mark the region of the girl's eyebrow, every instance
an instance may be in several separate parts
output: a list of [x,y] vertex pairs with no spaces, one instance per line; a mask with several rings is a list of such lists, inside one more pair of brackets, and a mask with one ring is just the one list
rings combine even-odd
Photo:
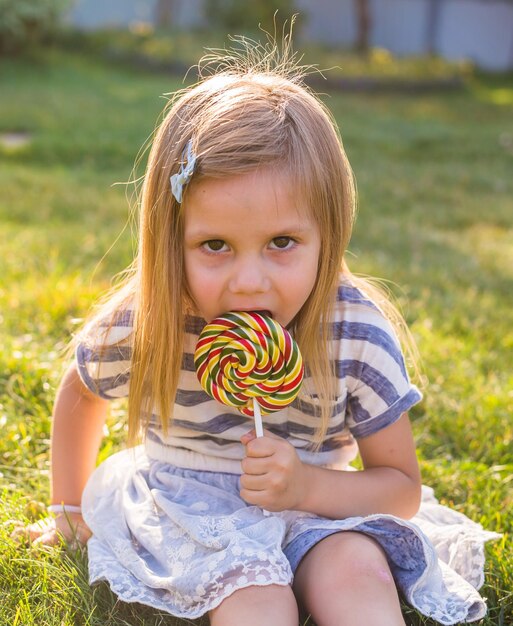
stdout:
[[187,231],[187,229],[184,234],[184,238],[188,240],[197,241],[220,240],[226,239],[226,234],[222,234],[218,231],[213,231],[215,230],[208,231],[204,229],[192,230]]
[[[293,224],[274,229],[265,234],[270,238],[274,238],[280,236],[295,234],[301,234],[310,230],[312,226],[308,225]],[[223,239],[227,238],[227,233],[222,233],[217,229],[208,230],[201,227],[197,229],[190,229],[190,231],[185,233],[188,238],[195,239],[203,239],[207,240],[212,239]]]

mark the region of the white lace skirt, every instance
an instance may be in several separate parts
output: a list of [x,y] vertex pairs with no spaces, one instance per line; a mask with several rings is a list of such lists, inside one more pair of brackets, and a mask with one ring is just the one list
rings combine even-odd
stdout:
[[295,569],[306,552],[324,537],[339,531],[359,531],[375,539],[385,551],[397,586],[409,603],[422,613],[444,624],[478,620],[486,614],[485,602],[476,590],[483,584],[484,542],[498,537],[462,515],[438,504],[430,489],[424,488],[423,501],[419,514],[409,522],[387,515],[376,515],[333,520],[295,511],[269,513],[246,503],[239,496],[239,475],[191,470],[148,459],[141,447],[113,455],[98,467],[87,484],[82,503],[84,517],[93,534],[88,543],[90,583],[105,580],[122,601],[143,603],[179,617],[194,619],[217,607],[224,599],[238,589],[253,585],[291,585]]

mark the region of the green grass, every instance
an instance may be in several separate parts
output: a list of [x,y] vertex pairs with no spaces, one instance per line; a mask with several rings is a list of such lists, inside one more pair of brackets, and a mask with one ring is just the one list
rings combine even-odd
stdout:
[[[490,611],[483,626],[513,624],[513,557],[508,538],[512,533],[513,417],[513,161],[512,80],[474,78],[462,92],[414,97],[385,94],[359,95],[334,93],[326,99],[337,118],[359,185],[360,213],[349,257],[353,270],[389,279],[417,339],[429,383],[424,400],[412,413],[424,480],[442,501],[505,536],[487,547],[487,578],[482,592],[488,599]],[[0,67],[0,132],[27,131],[32,141],[23,148],[0,148],[0,414],[2,429],[0,471],[1,508],[0,515],[0,625],[185,624],[143,606],[118,603],[106,585],[88,588],[85,554],[16,546],[9,537],[13,519],[38,519],[48,498],[50,411],[64,363],[62,353],[77,321],[131,258],[133,242],[127,222],[133,187],[120,184],[129,180],[135,155],[150,134],[164,102],[160,95],[182,85],[179,78],[109,67],[73,54],[46,53],[40,62],[4,61]],[[125,429],[122,405],[113,405],[100,460],[122,445]],[[407,611],[411,624],[435,624]]]

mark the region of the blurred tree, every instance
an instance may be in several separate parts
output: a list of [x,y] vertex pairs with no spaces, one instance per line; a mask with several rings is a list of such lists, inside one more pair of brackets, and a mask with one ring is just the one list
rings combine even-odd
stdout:
[[441,0],[429,0],[428,11],[426,34],[426,50],[430,55],[434,55],[436,52],[438,33],[440,25],[441,9]]
[[157,28],[168,28],[172,25],[173,21],[173,16],[177,9],[177,0],[158,0],[155,11],[155,20]]
[[369,0],[354,0],[354,4],[356,12],[357,26],[357,32],[356,49],[361,53],[366,54],[369,50],[370,45],[369,41],[370,37],[371,21],[371,16]]
[[259,26],[273,35],[276,26],[276,33],[281,33],[285,22],[289,21],[294,12],[294,0],[253,0],[249,2],[242,2],[238,0],[206,0],[205,7],[205,13],[209,23],[223,30],[231,30],[233,34],[243,34],[243,32],[256,32]]
[[60,18],[71,3],[71,0],[0,0],[0,54],[17,54],[29,49],[33,46],[49,40],[58,28]]

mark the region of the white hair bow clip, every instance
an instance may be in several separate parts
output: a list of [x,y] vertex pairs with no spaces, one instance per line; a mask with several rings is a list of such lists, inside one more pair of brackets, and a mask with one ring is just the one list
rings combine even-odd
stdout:
[[188,184],[193,175],[196,161],[196,157],[192,150],[192,141],[189,139],[182,154],[182,161],[179,172],[170,177],[170,181],[172,193],[178,203],[182,203],[183,187]]

